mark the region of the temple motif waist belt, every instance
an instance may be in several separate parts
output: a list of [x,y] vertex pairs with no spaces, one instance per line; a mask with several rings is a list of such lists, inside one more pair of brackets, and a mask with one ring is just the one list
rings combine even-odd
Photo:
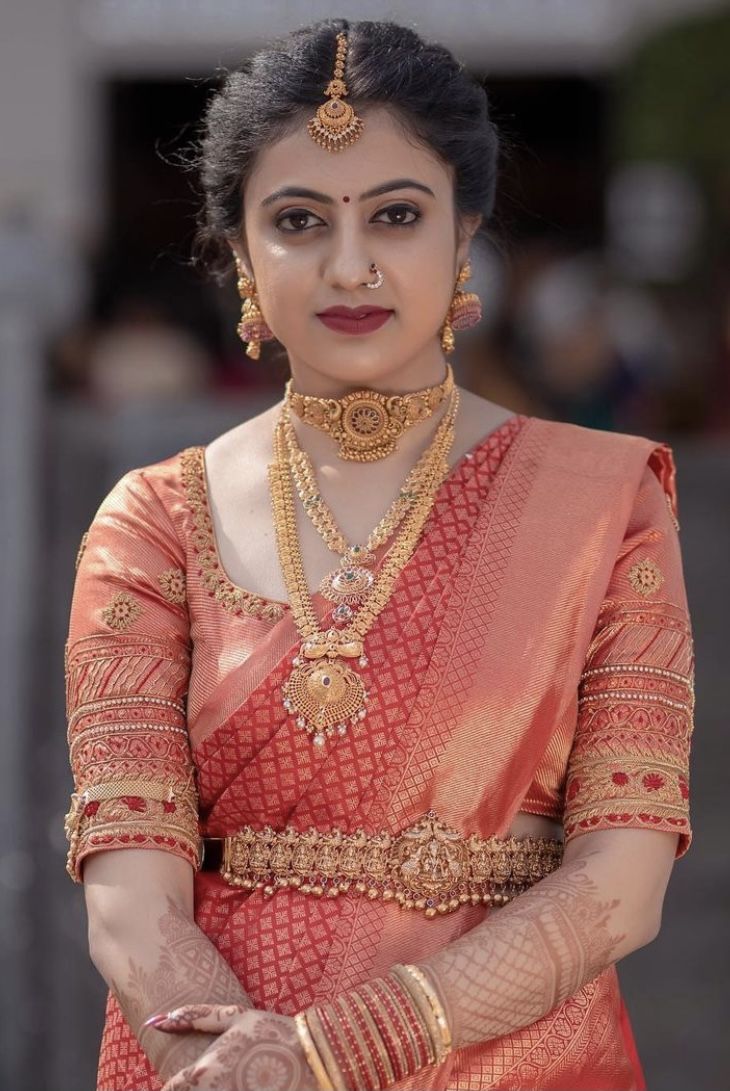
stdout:
[[217,868],[227,883],[248,890],[260,889],[267,898],[286,886],[317,897],[335,897],[347,893],[396,902],[403,908],[421,910],[427,918],[451,912],[466,904],[502,906],[559,867],[563,856],[563,841],[540,838],[482,838],[472,833],[467,837],[445,824],[432,809],[415,824],[394,835],[386,832],[367,834],[360,828],[350,834],[336,828],[324,832],[311,826],[304,832],[288,826],[278,832],[269,825],[258,831],[247,825],[238,833],[221,838],[203,837],[205,870]]

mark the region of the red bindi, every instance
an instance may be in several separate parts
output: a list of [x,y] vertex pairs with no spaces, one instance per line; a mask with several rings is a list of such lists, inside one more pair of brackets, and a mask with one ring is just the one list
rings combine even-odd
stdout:
[[348,202],[350,201],[350,197],[346,195],[342,197],[343,201],[344,202]]

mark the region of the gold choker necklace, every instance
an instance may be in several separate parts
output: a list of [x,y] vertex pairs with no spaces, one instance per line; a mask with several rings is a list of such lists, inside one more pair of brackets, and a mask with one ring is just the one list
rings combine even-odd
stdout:
[[338,445],[338,456],[344,460],[367,462],[382,459],[396,450],[397,441],[405,430],[414,424],[429,418],[445,398],[450,395],[454,387],[453,371],[450,364],[446,363],[447,375],[440,384],[403,395],[386,395],[370,389],[359,389],[338,399],[302,394],[291,390],[292,378],[285,385],[285,404],[306,423],[331,435]]

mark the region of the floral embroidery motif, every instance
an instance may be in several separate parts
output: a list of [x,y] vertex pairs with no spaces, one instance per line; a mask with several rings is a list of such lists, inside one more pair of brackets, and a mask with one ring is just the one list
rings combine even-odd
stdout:
[[77,553],[75,561],[75,570],[77,571],[81,560],[85,551],[89,534],[88,529],[82,536]]
[[656,564],[651,559],[647,558],[632,567],[628,573],[628,579],[632,586],[639,594],[647,596],[657,591],[664,581],[664,577]]
[[104,621],[109,627],[122,632],[139,617],[142,612],[142,606],[134,597],[126,592],[119,592],[101,612]]
[[184,604],[186,600],[186,581],[184,572],[179,568],[170,568],[159,575],[158,580],[163,596],[170,602],[178,604]]
[[188,502],[193,514],[196,529],[193,538],[203,582],[210,596],[215,598],[226,610],[235,615],[245,614],[266,619],[278,620],[285,615],[285,606],[264,599],[233,584],[222,571],[216,547],[206,489],[203,447],[190,447],[181,453],[181,475]]

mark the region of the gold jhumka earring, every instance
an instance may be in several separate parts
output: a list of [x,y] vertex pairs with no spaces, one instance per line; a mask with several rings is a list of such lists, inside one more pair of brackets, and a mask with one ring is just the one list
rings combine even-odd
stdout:
[[481,320],[482,314],[480,297],[475,293],[463,291],[461,286],[471,277],[472,272],[469,260],[467,260],[459,274],[454,293],[441,333],[441,345],[445,355],[453,352],[455,347],[454,330],[466,329],[474,326]]
[[241,319],[237,327],[237,331],[242,340],[247,344],[246,354],[253,359],[259,359],[261,341],[274,339],[274,335],[263,318],[261,311],[256,288],[254,280],[246,275],[242,267],[240,260],[237,255],[235,259],[238,272],[238,278],[237,285],[239,294],[243,302]]

